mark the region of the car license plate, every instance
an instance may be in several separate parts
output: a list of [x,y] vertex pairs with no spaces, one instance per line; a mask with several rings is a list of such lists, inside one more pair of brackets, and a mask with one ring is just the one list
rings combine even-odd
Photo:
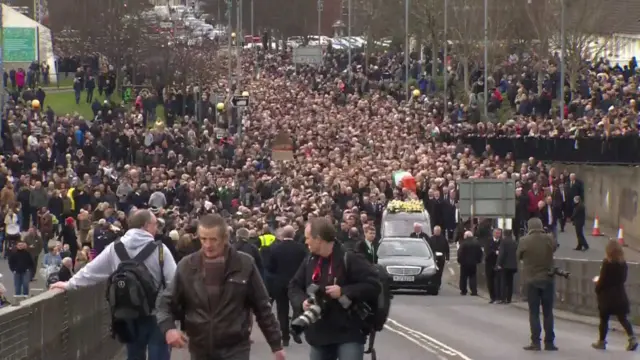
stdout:
[[413,276],[393,276],[393,281],[400,282],[413,282],[415,281],[415,277]]

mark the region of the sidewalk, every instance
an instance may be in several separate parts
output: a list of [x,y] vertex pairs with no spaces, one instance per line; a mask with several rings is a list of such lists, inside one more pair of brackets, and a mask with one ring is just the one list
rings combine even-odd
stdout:
[[[553,312],[555,318],[567,321],[591,326],[598,327],[599,323],[599,319],[595,317],[577,314],[562,310],[554,309]],[[444,271],[444,279],[446,283],[459,290],[458,277],[458,267],[450,263],[448,266],[448,271]],[[528,304],[520,299],[513,299],[515,301],[508,305],[528,312]],[[624,330],[617,321],[610,321],[609,328],[612,331],[619,331],[624,333]],[[478,292],[479,296],[485,299],[490,299],[485,289],[479,287]],[[640,329],[638,326],[634,326],[634,330],[637,334]]]
[[[555,254],[555,258],[564,258],[582,260],[589,260],[600,261],[604,256],[606,244],[611,239],[617,239],[617,230],[600,226],[600,232],[604,234],[603,236],[591,236],[593,224],[593,220],[589,220],[584,230],[586,239],[590,246],[590,250],[583,252],[573,250],[577,243],[575,229],[571,223],[567,223],[565,227],[565,232],[558,232],[558,243],[560,246]],[[632,242],[628,239],[624,240],[629,246],[624,248],[625,256],[627,261],[632,262],[640,263],[640,242]]]

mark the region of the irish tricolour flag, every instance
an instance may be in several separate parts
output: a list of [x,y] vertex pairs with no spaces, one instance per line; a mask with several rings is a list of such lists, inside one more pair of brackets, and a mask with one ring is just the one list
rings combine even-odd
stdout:
[[409,172],[402,170],[393,173],[392,178],[395,185],[404,189],[408,189],[414,192],[416,191],[416,183],[415,179]]

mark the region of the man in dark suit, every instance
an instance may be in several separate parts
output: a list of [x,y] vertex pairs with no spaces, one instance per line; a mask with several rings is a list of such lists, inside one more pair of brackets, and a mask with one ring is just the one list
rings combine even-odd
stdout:
[[451,191],[445,202],[443,206],[444,218],[444,228],[446,231],[446,237],[449,242],[454,242],[454,234],[458,220],[457,216],[457,210],[455,200],[455,192]]
[[372,264],[377,264],[377,252],[379,245],[379,241],[376,240],[376,230],[375,226],[365,226],[365,239],[358,242],[355,249],[355,252],[362,255]]
[[557,218],[557,222],[560,226],[560,231],[563,232],[565,227],[567,217],[570,215],[567,211],[569,204],[570,198],[563,183],[560,183],[554,190],[552,194],[553,200],[553,207]]
[[512,234],[512,230],[505,230],[499,247],[496,270],[497,269],[501,277],[499,293],[499,303],[511,303],[514,289],[514,276],[517,271],[518,266],[517,257],[517,244],[513,239]]
[[481,263],[483,255],[482,247],[471,231],[465,231],[461,242],[457,252],[457,261],[460,265],[459,286],[461,295],[467,295],[467,283],[473,296],[477,296],[477,265]]
[[251,256],[254,260],[256,267],[261,275],[264,276],[264,270],[263,266],[262,259],[260,252],[256,246],[249,242],[250,234],[249,230],[245,228],[241,228],[236,231],[236,241],[231,245],[238,251],[243,252]]
[[553,207],[552,196],[546,196],[544,207],[540,211],[540,218],[543,224],[544,229],[549,233],[553,234],[555,240],[557,237],[557,221],[558,219]]
[[414,230],[409,236],[413,238],[421,238],[425,240],[426,241],[428,241],[429,236],[425,233],[424,232],[422,228],[422,225],[418,223],[415,223],[414,226]]
[[484,252],[485,272],[488,292],[490,297],[490,303],[495,303],[498,298],[498,289],[500,288],[499,283],[500,280],[496,272],[496,267],[502,233],[501,229],[494,229],[492,238],[488,241],[485,241]]
[[[288,346],[290,338],[289,325],[289,308],[288,285],[307,255],[307,249],[305,245],[292,240],[295,236],[295,229],[288,225],[283,228],[281,233],[282,241],[271,246],[270,260],[267,264],[267,270],[272,276],[272,287],[277,309],[277,315],[282,333],[283,342],[284,346]],[[294,318],[301,309],[294,309]],[[299,340],[294,338],[297,342]]]
[[578,180],[575,173],[571,173],[567,182],[566,187],[569,197],[568,196],[569,214],[573,214],[574,203],[572,200],[575,196],[579,196],[582,201],[584,201],[584,187],[582,181]]
[[[436,273],[436,281],[439,287],[441,286],[444,269],[446,262],[448,262],[450,258],[450,250],[449,245],[446,239],[442,234],[442,230],[440,226],[435,226],[434,229],[433,236],[428,239],[428,243],[432,251],[436,257],[437,272]],[[437,256],[436,253],[441,253],[441,256]]]
[[580,196],[577,195],[573,197],[574,203],[573,212],[571,218],[574,225],[577,238],[577,247],[573,250],[581,251],[585,251],[589,249],[589,246],[586,239],[584,235],[584,228],[586,220],[586,210],[583,204]]

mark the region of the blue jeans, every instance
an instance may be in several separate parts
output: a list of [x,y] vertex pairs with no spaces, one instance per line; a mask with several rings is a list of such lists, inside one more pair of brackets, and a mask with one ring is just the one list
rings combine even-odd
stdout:
[[542,329],[540,321],[540,309],[542,306],[543,320],[543,324],[545,333],[544,344],[553,344],[555,339],[554,328],[553,306],[555,294],[555,285],[553,279],[541,281],[533,281],[526,284],[527,290],[527,297],[529,312],[529,319],[531,335],[531,342],[535,344],[539,344],[541,340],[541,333]]
[[155,317],[151,316],[143,319],[137,320],[138,334],[137,338],[132,342],[126,344],[127,350],[127,360],[147,360],[147,350],[150,360],[170,360],[171,356],[171,351],[165,340],[165,338],[157,324]]
[[29,284],[31,279],[31,275],[29,269],[23,273],[14,273],[14,283],[15,295],[18,296],[24,295],[27,296],[29,295]]
[[317,347],[311,346],[310,356],[310,360],[363,360],[364,356],[364,344],[353,342],[349,343],[335,344]]

